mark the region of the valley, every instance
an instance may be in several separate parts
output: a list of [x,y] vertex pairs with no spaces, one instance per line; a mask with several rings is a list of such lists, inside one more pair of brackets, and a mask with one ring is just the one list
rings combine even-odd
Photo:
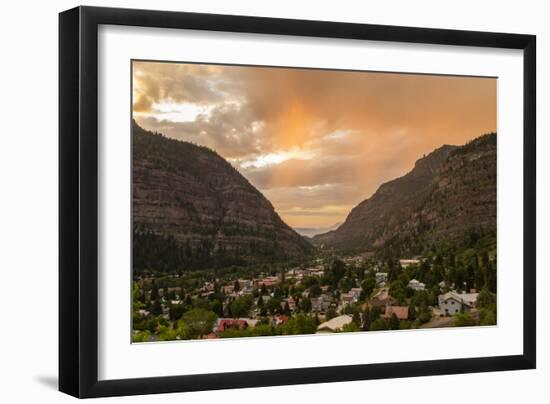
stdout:
[[328,228],[293,229],[283,221],[267,198],[230,164],[213,150],[146,131],[133,123],[133,336],[134,342],[363,331],[378,331],[447,326],[496,325],[496,317],[496,133],[483,135],[462,146],[444,145],[419,159],[411,171],[399,178],[380,185],[376,192],[353,208],[344,222]]

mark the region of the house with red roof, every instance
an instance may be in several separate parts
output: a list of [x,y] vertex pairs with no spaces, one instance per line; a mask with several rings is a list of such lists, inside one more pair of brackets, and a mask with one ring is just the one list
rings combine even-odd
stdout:
[[385,311],[383,318],[389,319],[394,313],[396,316],[399,320],[407,320],[409,315],[409,307],[407,306],[395,306],[387,305]]
[[241,319],[234,319],[220,318],[215,328],[215,332],[218,334],[223,332],[229,329],[233,329],[242,330],[248,326],[247,322],[245,320]]

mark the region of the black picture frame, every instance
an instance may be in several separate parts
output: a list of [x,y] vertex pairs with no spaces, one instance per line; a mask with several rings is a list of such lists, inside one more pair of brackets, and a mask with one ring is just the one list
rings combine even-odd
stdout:
[[[536,36],[529,35],[404,27],[286,19],[143,10],[86,7],[78,7],[59,14],[59,284],[59,390],[80,398],[299,384],[510,370],[536,368],[536,359],[536,155]],[[100,24],[201,30],[349,39],[517,49],[523,50],[524,69],[523,114],[524,251],[523,263],[523,354],[507,356],[289,369],[99,381],[98,376],[98,96],[98,28]]]

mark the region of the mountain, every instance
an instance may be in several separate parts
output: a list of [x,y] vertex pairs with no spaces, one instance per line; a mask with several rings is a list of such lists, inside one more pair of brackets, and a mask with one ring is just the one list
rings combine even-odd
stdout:
[[293,229],[298,233],[303,236],[311,238],[312,237],[319,234],[325,233],[330,231],[335,230],[343,223],[342,222],[340,222],[328,227],[317,228],[313,227],[294,227]]
[[190,143],[168,138],[144,130],[134,122],[132,130],[132,147],[133,153],[132,176],[134,236],[134,267],[145,269],[152,267],[162,267],[166,270],[174,270],[183,263],[189,267],[193,267],[239,263],[243,260],[264,258],[279,259],[302,257],[312,252],[314,247],[283,222],[269,201],[239,173],[236,169],[213,150]]
[[375,193],[352,209],[345,221],[338,229],[313,237],[314,243],[341,250],[360,251],[371,251],[385,247],[395,247],[401,251],[415,252],[430,243],[461,238],[470,231],[496,231],[496,133],[491,133],[480,137],[462,146],[454,146],[444,145],[416,162],[414,168],[406,175],[381,185]]

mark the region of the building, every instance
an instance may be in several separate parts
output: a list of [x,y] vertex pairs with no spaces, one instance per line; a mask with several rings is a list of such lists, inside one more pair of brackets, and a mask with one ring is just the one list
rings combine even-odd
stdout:
[[222,293],[228,295],[234,292],[234,286],[233,284],[229,284],[221,287],[221,289]]
[[201,292],[205,292],[214,291],[215,287],[214,283],[210,282],[205,282],[201,288],[198,290]]
[[469,311],[475,307],[477,301],[478,293],[458,293],[455,291],[451,291],[444,294],[438,296],[438,302],[440,310],[446,315],[453,315],[459,313],[463,311]]
[[295,279],[299,280],[303,279],[304,273],[305,272],[303,269],[297,268],[293,268],[289,270],[288,270],[285,275],[286,279]]
[[406,268],[411,265],[417,265],[421,262],[420,261],[419,259],[400,259],[399,262],[402,268]]
[[361,288],[351,288],[349,292],[353,297],[356,303],[359,300],[362,290]]
[[251,290],[253,289],[253,281],[248,279],[238,279],[237,281],[239,285],[240,290],[248,289]]
[[340,303],[342,308],[350,304],[357,302],[358,301],[354,299],[354,295],[350,293],[341,293],[340,296]]
[[289,319],[289,317],[285,315],[281,315],[274,318],[273,317],[272,324],[275,326],[277,326],[285,324]]
[[426,290],[425,289],[425,284],[415,279],[411,279],[408,284],[408,288],[410,288],[416,291]]
[[248,327],[255,327],[260,320],[256,319],[248,318],[241,318],[241,320],[244,320],[247,324]]
[[262,279],[256,280],[255,281],[256,287],[260,287],[264,285],[268,287],[276,285],[280,283],[280,281],[279,277],[275,276],[269,276]]
[[322,295],[318,297],[310,299],[313,313],[314,312],[323,312],[327,311],[330,308],[332,301],[331,297],[327,295]]
[[317,333],[332,333],[341,330],[346,325],[350,324],[352,321],[352,317],[348,315],[341,315],[323,323],[318,326]]
[[361,255],[356,255],[358,256],[353,256],[345,257],[341,260],[347,264],[351,264],[360,265],[364,263],[365,262],[365,258]]
[[384,272],[378,272],[375,274],[376,284],[378,286],[379,286],[383,283],[386,284],[388,280],[388,273]]
[[249,295],[253,293],[253,289],[252,285],[248,285],[248,284],[244,286],[243,286],[239,292],[240,295]]
[[391,317],[394,313],[398,319],[401,320],[408,320],[409,312],[409,307],[407,306],[395,306],[387,305],[383,317],[387,319],[391,318]]
[[392,305],[397,302],[396,301],[393,297],[390,296],[388,288],[382,288],[377,292],[373,298],[368,301],[369,306],[379,306],[377,307],[383,306]]
[[249,326],[248,322],[251,319],[247,319],[241,318],[243,319],[222,318],[218,318],[217,322],[214,328],[215,333],[219,334],[229,329],[233,329],[242,330]]
[[304,271],[304,275],[316,277],[322,277],[324,274],[325,273],[323,268],[322,266],[319,266],[315,267],[308,268]]

